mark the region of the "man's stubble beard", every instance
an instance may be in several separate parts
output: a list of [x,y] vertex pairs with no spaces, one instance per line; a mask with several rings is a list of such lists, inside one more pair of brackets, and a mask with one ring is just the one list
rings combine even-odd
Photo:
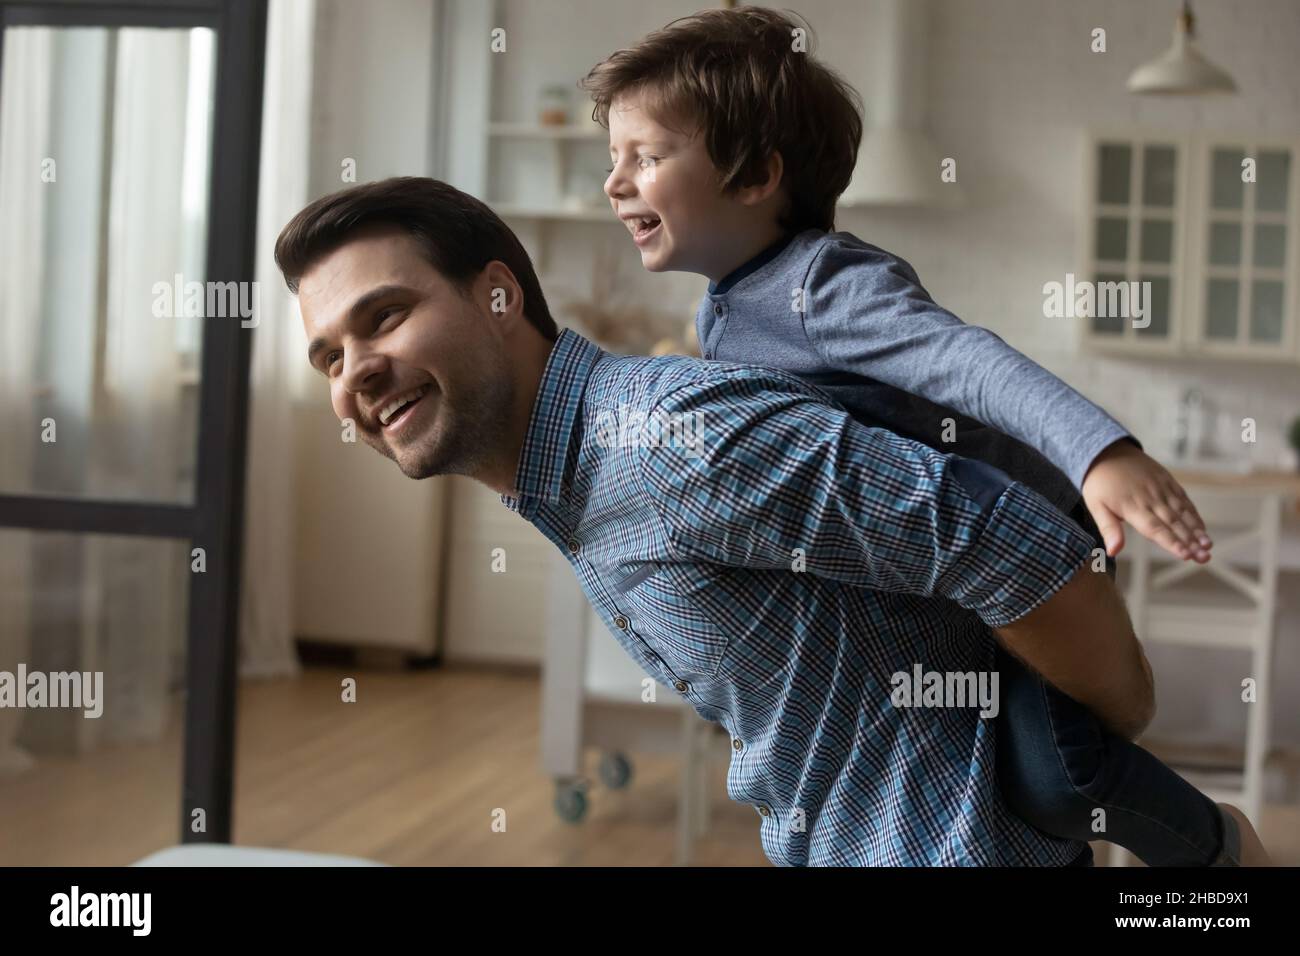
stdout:
[[441,407],[425,410],[434,417],[417,441],[395,451],[380,435],[362,435],[368,444],[395,462],[406,477],[417,480],[442,475],[454,474],[475,477],[489,462],[498,442],[506,435],[515,398],[515,384],[508,365],[499,353],[491,352],[491,361],[478,361],[473,373],[478,380],[477,387],[459,390],[459,398],[453,402],[440,390],[432,392],[425,398],[435,400]]

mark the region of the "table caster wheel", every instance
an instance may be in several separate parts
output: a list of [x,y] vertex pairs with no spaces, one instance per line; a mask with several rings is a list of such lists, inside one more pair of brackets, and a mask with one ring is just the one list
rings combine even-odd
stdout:
[[618,752],[603,755],[599,765],[599,776],[603,783],[611,789],[622,789],[628,786],[632,776],[632,765],[630,761],[624,754]]
[[585,817],[588,807],[588,802],[586,792],[580,785],[572,783],[558,782],[556,786],[556,792],[554,803],[555,810],[561,819],[570,823],[578,823]]

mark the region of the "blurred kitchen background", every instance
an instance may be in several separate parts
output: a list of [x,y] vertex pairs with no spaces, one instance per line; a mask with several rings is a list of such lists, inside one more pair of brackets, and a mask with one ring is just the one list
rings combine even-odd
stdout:
[[[550,544],[482,487],[458,477],[412,482],[364,446],[341,443],[324,384],[308,367],[299,318],[270,257],[279,227],[307,201],[352,183],[410,174],[439,176],[493,204],[527,244],[556,318],[620,353],[693,352],[692,316],[706,279],[648,272],[601,192],[608,141],[575,83],[593,63],[701,5],[681,0],[270,0],[267,18],[255,254],[259,317],[252,339],[234,768],[233,843],[408,864],[765,865],[754,810],[726,799],[728,744],[660,687],[653,703]],[[909,260],[936,301],[968,322],[988,327],[1106,408],[1179,475],[1215,522],[1219,574],[1176,575],[1130,531],[1121,571],[1157,677],[1159,714],[1144,741],[1198,782],[1247,808],[1281,862],[1300,863],[1300,219],[1300,5],[1291,0],[1196,0],[1190,51],[1178,0],[806,0],[789,6],[813,26],[818,54],[863,94],[868,133],[836,225]],[[5,19],[0,102],[0,495],[194,503],[202,318],[156,318],[154,283],[202,277],[207,249],[216,76],[230,65],[212,28],[46,27]],[[191,551],[184,539],[0,527],[0,671],[103,671],[105,704],[97,721],[70,710],[0,709],[0,864],[124,864],[181,842]],[[1152,282],[1151,324],[1044,315],[1044,284],[1079,279]],[[956,159],[956,183],[938,179],[945,157]],[[57,441],[41,440],[44,420],[57,422]]]

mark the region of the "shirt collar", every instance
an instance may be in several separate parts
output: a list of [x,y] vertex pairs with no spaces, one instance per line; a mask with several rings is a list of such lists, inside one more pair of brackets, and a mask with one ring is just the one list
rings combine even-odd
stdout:
[[787,233],[746,262],[729,273],[717,283],[709,283],[708,294],[725,294],[740,281],[775,258],[781,253],[794,237],[794,233]]
[[565,470],[574,428],[592,367],[605,353],[598,346],[571,329],[564,329],[560,333],[552,349],[542,376],[521,451],[515,484],[516,496],[501,496],[502,503],[527,518],[532,516],[541,502],[556,504],[569,489],[565,481]]

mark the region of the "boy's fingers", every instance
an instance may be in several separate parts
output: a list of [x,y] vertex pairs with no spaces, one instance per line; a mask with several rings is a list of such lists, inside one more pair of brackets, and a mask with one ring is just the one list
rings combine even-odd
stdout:
[[1174,481],[1166,493],[1171,509],[1184,515],[1184,520],[1191,518],[1192,531],[1194,532],[1201,547],[1208,549],[1214,542],[1210,540],[1209,533],[1205,531],[1205,519],[1201,517],[1201,512],[1196,510],[1196,506],[1183,490],[1183,486]]
[[1187,552],[1185,556],[1203,564],[1210,559],[1209,549],[1199,543],[1199,537],[1184,518],[1171,523],[1171,527],[1182,543]]
[[1169,529],[1176,538],[1189,552],[1197,548],[1192,532],[1184,523],[1180,514],[1157,500],[1152,507],[1152,511]]
[[1156,503],[1154,507],[1160,517],[1188,547],[1197,547],[1197,536],[1193,521],[1180,507]]
[[1197,530],[1204,530],[1200,517],[1191,503],[1184,495],[1175,492],[1168,494],[1165,500],[1166,505],[1175,513],[1180,515],[1185,524]]
[[1158,544],[1171,554],[1183,560],[1188,556],[1188,550],[1177,537],[1169,526],[1159,519],[1151,512],[1145,512],[1134,525],[1144,536]]
[[1209,550],[1212,544],[1203,522],[1190,499],[1179,485],[1175,481],[1166,491],[1166,505],[1175,516],[1175,530],[1188,545],[1192,553],[1191,557],[1199,563],[1209,562],[1210,557]]
[[1198,563],[1207,563],[1210,558],[1210,550],[1213,544],[1205,530],[1203,524],[1199,524],[1199,518],[1185,510],[1180,513],[1179,524],[1186,532],[1185,540],[1189,541],[1189,546],[1192,552],[1192,556]]
[[1190,526],[1201,547],[1208,550],[1213,543],[1207,531],[1204,521],[1191,500],[1179,486],[1174,492],[1170,493],[1168,500],[1170,507],[1176,511],[1182,513],[1184,524]]

